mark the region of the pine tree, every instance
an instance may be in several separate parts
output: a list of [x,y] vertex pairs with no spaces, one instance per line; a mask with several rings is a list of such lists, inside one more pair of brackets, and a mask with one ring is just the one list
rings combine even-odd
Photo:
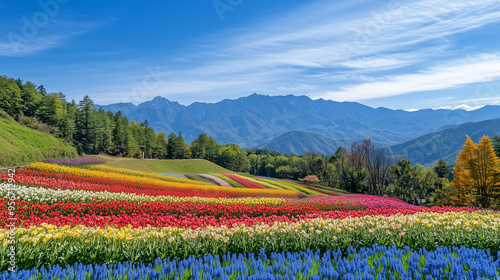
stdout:
[[32,117],[36,116],[37,111],[39,107],[41,104],[43,97],[39,92],[38,94],[36,87],[33,83],[29,82],[25,82],[27,83],[23,85],[21,81],[22,98],[25,109],[24,114],[27,116]]
[[445,160],[441,159],[439,160],[438,161],[433,168],[433,170],[439,178],[444,178],[449,179],[448,176],[450,168],[450,167]]
[[83,152],[94,152],[95,136],[95,110],[93,101],[87,96],[85,96],[82,101],[79,102],[78,106],[78,110],[76,122],[76,126],[75,141],[80,142]]
[[72,141],[74,140],[74,136],[76,129],[76,124],[75,122],[77,109],[74,101],[71,103],[66,103],[66,114],[60,126],[61,137],[62,137],[68,141]]
[[416,173],[417,167],[411,165],[411,161],[405,158],[403,158],[395,165],[391,167],[391,171],[395,177],[394,182],[394,192],[395,196],[404,199],[410,198],[411,192],[415,187],[417,183],[416,177]]
[[494,134],[493,141],[493,147],[495,151],[495,154],[498,156],[496,157],[500,157],[500,135]]
[[167,150],[168,154],[168,158],[173,159],[182,159],[184,156],[184,141],[181,133],[180,131],[178,136],[174,133],[170,133],[168,139]]

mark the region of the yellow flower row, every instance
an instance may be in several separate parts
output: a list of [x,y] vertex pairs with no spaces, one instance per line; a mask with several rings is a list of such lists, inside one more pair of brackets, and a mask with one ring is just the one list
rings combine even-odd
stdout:
[[[279,205],[289,201],[288,199],[278,198],[271,198],[267,197],[257,198],[248,197],[240,198],[222,198],[200,197],[184,197],[164,196],[160,196],[164,202],[194,202],[215,204],[232,205],[238,204],[243,205]],[[150,196],[151,201],[157,201],[154,199],[158,196]]]
[[[177,238],[185,241],[210,238],[227,242],[233,236],[242,234],[249,237],[260,236],[267,238],[276,234],[285,234],[289,233],[307,238],[316,235],[320,236],[324,232],[338,234],[348,234],[355,231],[370,234],[397,235],[402,236],[413,230],[440,230],[444,231],[457,230],[470,232],[474,230],[485,230],[496,233],[500,227],[500,214],[491,212],[476,212],[471,213],[466,212],[428,213],[419,213],[408,215],[399,214],[391,216],[368,216],[355,218],[337,219],[325,219],[319,218],[308,221],[302,221],[297,223],[277,222],[272,225],[260,224],[251,226],[239,225],[229,228],[225,226],[200,228],[196,229],[171,227],[155,228],[157,227],[137,228],[126,227],[120,228],[108,227],[104,228],[88,227],[80,225],[73,227],[67,226],[59,227],[47,224],[40,226],[33,226],[28,229],[20,228],[15,229],[19,242],[24,243],[45,243],[63,238],[93,240],[102,238],[115,240],[142,241],[152,238],[168,238],[169,243]],[[10,233],[8,229],[0,229],[0,239],[5,247]]]
[[93,170],[62,166],[54,164],[44,163],[39,162],[30,164],[27,168],[29,169],[50,172],[60,173],[84,177],[101,178],[131,182],[136,182],[141,183],[152,184],[166,187],[167,188],[194,188],[194,189],[241,195],[249,195],[290,196],[294,196],[299,193],[296,191],[265,189],[238,189],[230,187],[225,187],[213,185],[187,184],[188,183],[170,182],[156,179],[137,176],[122,174],[118,173]]
[[152,173],[133,170],[129,169],[121,168],[117,168],[104,165],[96,165],[89,167],[90,170],[101,171],[111,173],[116,173],[135,176],[155,179],[174,182],[185,183],[193,184],[193,183],[201,185],[215,185],[210,183],[202,181],[194,181],[189,179],[179,178],[172,176],[163,175]]

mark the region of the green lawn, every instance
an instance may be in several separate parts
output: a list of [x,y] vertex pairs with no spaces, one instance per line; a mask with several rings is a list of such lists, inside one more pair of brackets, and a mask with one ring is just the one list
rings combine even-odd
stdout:
[[6,167],[9,166],[17,166],[27,164],[33,162],[42,161],[49,158],[73,158],[78,155],[75,147],[65,142],[50,135],[21,125],[14,121],[4,118],[0,118],[0,166]]
[[184,174],[197,174],[220,173],[225,173],[230,171],[220,166],[206,160],[198,159],[167,160],[140,159],[122,158],[106,156],[96,156],[108,162],[104,164],[112,167],[125,168],[140,171],[161,173]]

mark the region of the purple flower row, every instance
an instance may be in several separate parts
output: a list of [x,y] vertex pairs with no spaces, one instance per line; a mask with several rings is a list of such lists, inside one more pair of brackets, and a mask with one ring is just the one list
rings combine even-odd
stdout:
[[45,163],[59,164],[76,165],[91,164],[104,163],[106,162],[102,160],[97,158],[92,157],[88,157],[82,158],[84,157],[78,157],[80,158],[70,159],[49,159],[45,160]]

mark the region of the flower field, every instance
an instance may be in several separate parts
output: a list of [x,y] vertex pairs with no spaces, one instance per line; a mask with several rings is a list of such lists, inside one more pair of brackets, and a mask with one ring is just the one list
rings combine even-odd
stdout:
[[[94,166],[87,168],[76,168],[36,162],[26,170],[17,170],[13,178],[17,185],[8,184],[11,175],[0,175],[0,214],[2,218],[0,225],[0,279],[497,279],[500,275],[500,213],[470,208],[436,207],[428,208],[408,204],[396,198],[349,194],[337,196],[318,195],[297,199],[298,189],[279,188],[289,183],[227,174],[221,175],[247,187],[241,188],[204,184],[187,179],[172,181],[159,175],[122,169]],[[15,248],[15,258],[9,257],[11,248]],[[9,221],[15,216],[15,228]],[[13,259],[16,269],[10,268]],[[212,180],[221,179],[211,175]],[[277,188],[268,188],[269,183]]]

